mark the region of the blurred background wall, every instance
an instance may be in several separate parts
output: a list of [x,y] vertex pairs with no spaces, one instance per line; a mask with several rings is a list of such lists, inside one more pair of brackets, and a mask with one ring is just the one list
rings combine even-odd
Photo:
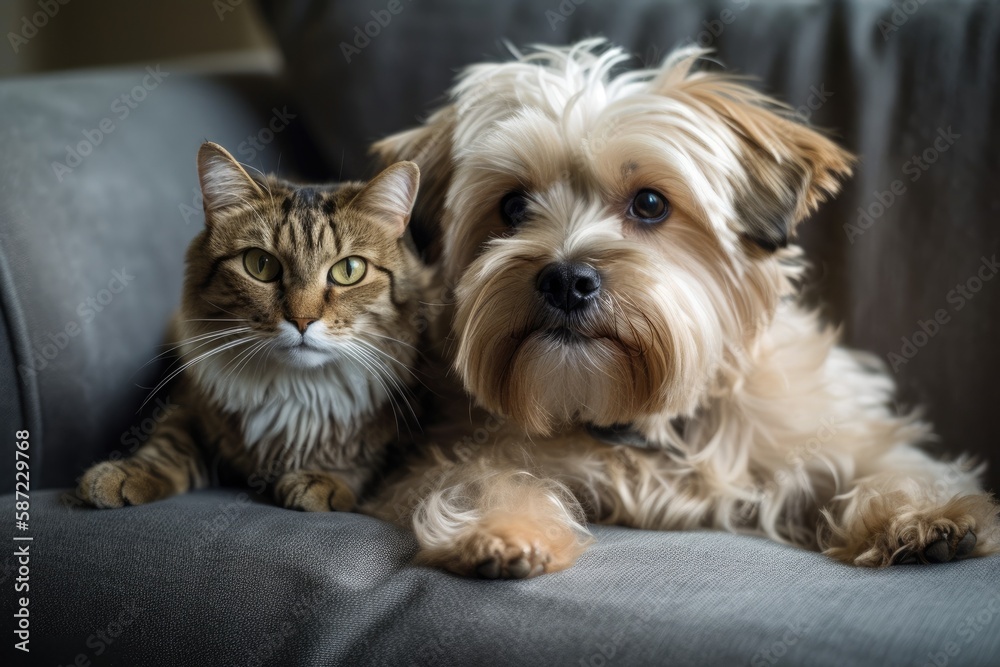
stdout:
[[225,56],[238,53],[251,63],[278,62],[279,56],[253,0],[0,0],[0,24],[3,40],[0,50],[0,76],[6,77],[48,71],[126,63],[148,63],[152,61]]

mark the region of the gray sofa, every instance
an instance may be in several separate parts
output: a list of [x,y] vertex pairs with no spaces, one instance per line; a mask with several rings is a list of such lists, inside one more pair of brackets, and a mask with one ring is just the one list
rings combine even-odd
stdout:
[[[904,404],[925,403],[942,436],[941,453],[973,452],[991,465],[990,485],[1000,488],[995,418],[1000,282],[969,283],[1000,248],[1000,10],[989,2],[789,2],[643,0],[536,3],[408,2],[349,63],[341,50],[386,2],[274,2],[263,5],[287,58],[285,72],[140,68],[52,75],[0,82],[0,417],[8,444],[20,428],[28,431],[31,490],[28,530],[8,529],[17,540],[0,562],[7,646],[16,664],[143,665],[513,664],[564,665],[1000,665],[1000,556],[933,567],[902,566],[883,571],[861,571],[755,537],[710,533],[660,533],[594,526],[595,544],[570,571],[514,582],[466,580],[408,563],[416,547],[409,534],[370,518],[351,514],[317,515],[282,510],[248,488],[220,488],[119,511],[79,508],[65,492],[90,462],[127,453],[149,433],[170,395],[136,413],[162,368],[152,360],[179,294],[184,248],[201,223],[193,158],[201,140],[213,139],[257,167],[312,180],[366,175],[364,147],[373,138],[408,125],[439,100],[455,66],[496,55],[496,40],[563,42],[601,32],[651,61],[684,40],[709,43],[724,61],[804,110],[864,158],[842,196],[803,226],[803,241],[816,265],[813,292],[854,345],[906,359],[896,367]],[[11,649],[20,597],[29,597],[30,655]],[[920,168],[911,161],[949,128],[960,136]],[[2,484],[2,507],[14,508],[15,456],[11,450]],[[13,549],[29,545],[29,592],[13,592],[24,576]],[[906,191],[877,208],[898,179]],[[942,309],[948,320],[934,329],[928,322]]]

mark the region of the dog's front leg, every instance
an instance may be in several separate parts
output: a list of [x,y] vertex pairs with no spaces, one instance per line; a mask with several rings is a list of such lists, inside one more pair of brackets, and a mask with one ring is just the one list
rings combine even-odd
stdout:
[[413,516],[413,528],[421,548],[417,562],[442,567],[460,575],[490,578],[525,578],[563,569],[573,564],[590,540],[576,500],[559,483],[537,477],[528,472],[477,465],[459,465],[446,472],[438,487],[419,503]]
[[839,560],[861,566],[880,567],[898,563],[915,562],[936,563],[996,552],[1000,538],[1000,525],[997,518],[998,508],[990,496],[979,489],[975,474],[960,465],[935,461],[915,447],[901,446],[875,461],[862,461],[863,469],[850,490],[833,501],[824,512],[829,528],[824,544],[825,553]]
[[389,488],[383,499],[370,506],[371,513],[412,527],[420,547],[416,562],[443,568],[461,575],[489,578],[524,578],[560,570],[572,565],[591,540],[578,502],[562,484],[501,462],[482,460],[458,463],[440,459],[422,468],[416,467]]

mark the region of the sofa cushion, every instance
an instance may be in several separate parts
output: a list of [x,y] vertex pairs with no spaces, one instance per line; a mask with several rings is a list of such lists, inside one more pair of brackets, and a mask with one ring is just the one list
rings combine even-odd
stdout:
[[[94,665],[564,665],[600,667],[604,665],[997,665],[1000,648],[1000,556],[934,566],[900,566],[881,571],[857,569],[759,538],[711,532],[668,533],[595,526],[596,543],[572,569],[526,581],[476,581],[408,564],[416,545],[410,534],[361,514],[296,513],[259,500],[251,491],[211,490],[119,510],[92,510],[61,505],[59,492],[37,493],[32,500],[30,582],[31,664],[70,665],[82,655]],[[4,560],[4,578],[11,580],[16,563],[10,554]]]

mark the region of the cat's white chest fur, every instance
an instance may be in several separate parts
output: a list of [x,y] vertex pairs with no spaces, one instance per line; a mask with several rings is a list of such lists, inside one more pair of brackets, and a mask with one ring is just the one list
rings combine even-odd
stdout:
[[310,458],[316,449],[342,440],[346,434],[356,431],[361,421],[371,416],[388,398],[382,384],[363,368],[348,360],[312,368],[288,368],[276,365],[258,369],[248,368],[227,377],[225,372],[215,372],[210,368],[201,369],[199,381],[224,411],[238,415],[242,423],[243,444],[251,452],[257,448],[262,458],[273,458],[278,454],[289,463],[297,465]]

